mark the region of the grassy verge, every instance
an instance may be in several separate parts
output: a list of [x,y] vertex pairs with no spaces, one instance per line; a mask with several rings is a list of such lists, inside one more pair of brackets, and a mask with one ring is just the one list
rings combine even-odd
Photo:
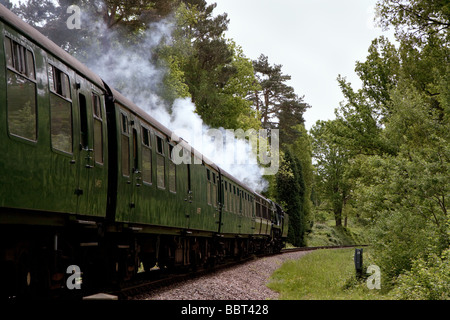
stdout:
[[[384,294],[384,290],[368,290],[366,283],[366,279],[356,281],[353,257],[354,253],[354,249],[341,249],[337,250],[321,250],[315,251],[297,260],[286,261],[283,266],[272,274],[268,287],[280,293],[280,299],[285,300],[363,300],[388,299]],[[370,257],[365,247],[364,252],[364,258]],[[371,263],[369,259],[366,263]]]

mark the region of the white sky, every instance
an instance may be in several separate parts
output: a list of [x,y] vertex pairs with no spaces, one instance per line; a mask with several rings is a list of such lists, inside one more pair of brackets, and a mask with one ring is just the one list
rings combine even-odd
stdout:
[[308,131],[317,120],[334,119],[334,110],[344,98],[336,80],[339,74],[347,78],[355,88],[360,88],[360,82],[354,70],[356,61],[362,61],[366,59],[371,41],[381,35],[386,35],[393,39],[392,32],[388,34],[382,32],[373,22],[376,0],[207,0],[208,3],[217,3],[214,16],[226,12],[230,20],[226,37],[231,38],[242,47],[245,55],[252,60],[257,59],[261,53],[268,56],[270,64],[282,64],[282,73],[291,75],[292,79],[289,83],[295,90],[296,94],[304,97],[304,101],[311,105],[304,115]]

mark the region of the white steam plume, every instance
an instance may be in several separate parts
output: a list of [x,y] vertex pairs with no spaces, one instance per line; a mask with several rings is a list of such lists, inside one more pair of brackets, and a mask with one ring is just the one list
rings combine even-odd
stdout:
[[[86,65],[102,77],[106,83],[119,91],[125,96],[183,139],[219,166],[254,190],[260,192],[266,189],[268,185],[267,181],[263,178],[263,169],[257,165],[256,156],[252,151],[250,143],[244,139],[238,139],[223,128],[219,128],[224,138],[223,152],[218,151],[214,148],[215,144],[207,134],[211,128],[205,125],[200,117],[195,111],[195,106],[189,98],[181,99],[176,99],[170,109],[158,95],[154,93],[154,89],[161,84],[166,71],[151,64],[151,52],[160,42],[164,38],[168,38],[172,32],[173,26],[169,21],[163,20],[152,24],[139,48],[132,48],[115,44],[98,59],[85,61]],[[109,40],[113,38],[111,31],[101,24],[96,24],[95,27],[97,32]],[[98,47],[92,49],[98,51]]]

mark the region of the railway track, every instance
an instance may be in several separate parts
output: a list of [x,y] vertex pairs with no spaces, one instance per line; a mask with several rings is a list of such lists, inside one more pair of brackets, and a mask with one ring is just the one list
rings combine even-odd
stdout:
[[282,253],[294,252],[299,251],[312,251],[322,249],[336,249],[349,248],[364,247],[369,246],[364,244],[365,245],[350,245],[330,246],[326,246],[308,247],[304,247],[292,248],[282,249],[281,252]]
[[[119,288],[105,291],[106,295],[93,295],[86,298],[91,299],[106,299],[111,298],[121,300],[126,300],[143,293],[147,292],[185,281],[202,277],[206,275],[239,265],[249,261],[264,257],[270,255],[278,255],[276,254],[262,254],[258,255],[251,255],[245,258],[238,260],[231,260],[216,266],[213,268],[200,268],[194,271],[190,270],[185,270],[184,272],[168,273],[164,270],[157,270],[146,273],[139,274],[136,280],[126,284]],[[284,249],[278,254],[282,254],[300,251],[312,251],[324,249],[339,249],[346,248],[363,247],[368,245],[344,245],[340,246],[328,246],[308,247],[290,248]]]

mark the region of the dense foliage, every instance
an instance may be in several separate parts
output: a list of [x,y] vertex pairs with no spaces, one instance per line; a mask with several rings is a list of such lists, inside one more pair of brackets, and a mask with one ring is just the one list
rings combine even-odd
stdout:
[[[448,212],[450,189],[450,49],[449,45],[450,5],[445,1],[421,0],[410,1],[394,0],[381,0],[377,5],[378,19],[381,26],[395,28],[398,46],[383,37],[374,40],[370,47],[366,62],[356,62],[355,70],[363,83],[362,89],[355,91],[344,77],[339,77],[338,82],[346,99],[336,111],[336,119],[328,122],[318,122],[311,132],[314,138],[314,154],[317,160],[319,186],[323,185],[320,196],[332,208],[343,206],[350,207],[367,225],[376,251],[374,255],[387,285],[397,283],[396,296],[403,299],[409,298],[448,299],[448,253],[450,242],[450,218]],[[342,189],[348,191],[344,197]],[[337,225],[339,220],[335,213]]]

